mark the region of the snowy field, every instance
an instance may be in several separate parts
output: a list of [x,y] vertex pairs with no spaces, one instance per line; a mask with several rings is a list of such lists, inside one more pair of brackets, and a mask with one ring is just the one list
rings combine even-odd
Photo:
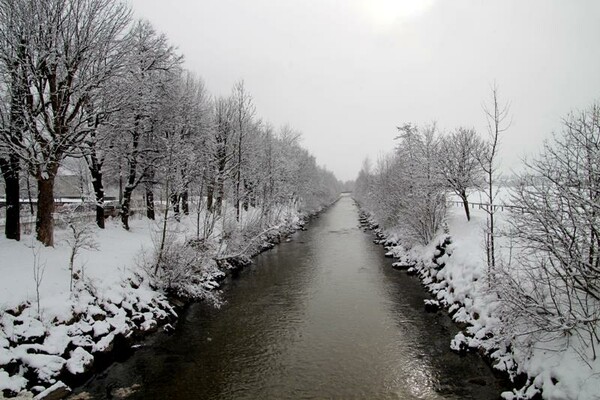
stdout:
[[[124,230],[117,219],[107,221],[106,230],[92,228],[91,237],[95,248],[81,249],[74,261],[75,280],[72,291],[69,264],[72,247],[68,244],[72,234],[67,229],[56,229],[56,247],[42,247],[31,235],[25,235],[20,242],[0,238],[0,343],[0,399],[4,390],[16,394],[29,387],[36,394],[50,387],[57,389],[64,385],[58,379],[65,374],[72,376],[89,371],[94,361],[94,355],[111,351],[116,337],[132,338],[153,331],[172,320],[177,316],[152,274],[153,266],[149,265],[156,250],[160,235],[162,222],[136,218],[130,222],[130,231]],[[194,284],[204,293],[214,296],[212,290],[217,288],[227,266],[218,267],[214,260],[215,256],[240,253],[250,255],[256,249],[248,250],[248,241],[239,236],[221,240],[223,230],[251,230],[259,217],[260,210],[251,209],[241,215],[241,224],[235,223],[234,213],[229,213],[229,218],[217,220],[212,226],[211,235],[204,241],[206,248],[198,269],[194,270]],[[283,207],[270,219],[267,231],[276,233],[299,227],[300,214],[294,209]],[[168,238],[181,243],[196,237],[196,214],[169,223]],[[257,244],[261,245],[267,238],[259,234]],[[204,214],[200,218],[203,224],[207,221]]]
[[[65,230],[57,230],[57,244],[54,248],[41,246],[32,235],[24,236],[20,242],[0,238],[0,253],[2,257],[0,264],[0,272],[4,278],[0,283],[0,307],[3,311],[15,308],[24,303],[28,302],[32,304],[36,302],[36,286],[33,275],[34,252],[45,267],[39,293],[42,301],[41,313],[45,321],[50,321],[57,316],[63,315],[69,301],[69,266],[70,248],[66,241],[70,233]],[[108,221],[106,230],[96,229],[94,234],[98,249],[83,249],[76,261],[77,266],[83,266],[84,277],[99,288],[108,288],[120,285],[128,277],[132,276],[135,258],[142,252],[152,248],[152,230],[156,228],[155,223],[147,220],[133,220],[130,231],[122,230],[118,220]]]

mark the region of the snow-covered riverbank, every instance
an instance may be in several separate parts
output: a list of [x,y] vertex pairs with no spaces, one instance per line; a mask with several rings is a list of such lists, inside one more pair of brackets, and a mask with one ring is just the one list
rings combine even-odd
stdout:
[[[515,381],[516,391],[502,393],[504,399],[530,399],[540,395],[546,399],[594,400],[600,398],[600,362],[586,363],[577,353],[574,343],[576,338],[557,338],[549,342],[536,342],[524,331],[522,337],[516,337],[506,329],[499,317],[500,300],[495,292],[490,290],[487,279],[483,233],[485,225],[485,212],[477,209],[472,210],[472,220],[467,222],[461,207],[450,207],[447,220],[447,232],[437,236],[426,246],[415,246],[410,249],[404,248],[400,242],[401,233],[399,229],[376,230],[389,255],[396,258],[395,267],[418,275],[433,297],[425,306],[429,309],[434,309],[438,306],[446,308],[456,322],[465,327],[450,344],[455,351],[477,350],[485,354],[496,369],[506,372]],[[510,246],[499,238],[501,251],[509,251]],[[500,226],[505,214],[496,213]]]
[[[81,377],[92,372],[95,359],[110,359],[109,354],[123,345],[128,346],[143,335],[158,329],[171,329],[171,324],[177,317],[177,313],[163,285],[158,284],[149,264],[156,249],[156,240],[161,227],[160,222],[142,219],[132,221],[130,231],[124,231],[116,221],[109,221],[105,230],[95,230],[92,236],[95,248],[82,248],[75,260],[75,281],[71,291],[69,260],[72,249],[68,242],[71,234],[66,230],[57,231],[57,245],[53,248],[42,247],[29,236],[17,242],[0,238],[0,312],[0,395],[13,396],[28,389],[42,399],[46,389],[65,391],[63,383],[79,382]],[[240,235],[223,240],[220,228],[216,228],[210,239],[203,241],[204,251],[199,272],[194,278],[192,291],[208,294],[215,301],[215,292],[228,270],[241,267],[234,262],[246,259],[270,247],[304,224],[304,216],[294,209],[286,209],[278,213],[266,230],[249,240]],[[169,224],[171,240],[186,243],[196,235],[195,216],[190,216]],[[252,221],[253,215],[242,215],[248,221]],[[236,257],[228,258],[232,251]]]

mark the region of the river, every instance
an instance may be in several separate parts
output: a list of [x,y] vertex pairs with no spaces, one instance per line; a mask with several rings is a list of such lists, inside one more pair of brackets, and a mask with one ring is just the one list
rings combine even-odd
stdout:
[[226,302],[219,310],[203,304],[194,304],[182,315],[173,335],[157,334],[125,361],[115,363],[80,389],[99,399],[124,394],[119,388],[133,387],[131,399],[497,399],[504,387],[478,355],[472,354],[462,357],[450,352],[449,343],[457,329],[445,312],[425,313],[423,300],[429,297],[417,279],[391,268],[392,261],[383,257],[384,249],[372,242],[373,236],[359,227],[357,208],[350,197],[344,197],[308,225],[308,230],[294,234],[292,239],[257,257],[254,264],[226,282],[223,295]]

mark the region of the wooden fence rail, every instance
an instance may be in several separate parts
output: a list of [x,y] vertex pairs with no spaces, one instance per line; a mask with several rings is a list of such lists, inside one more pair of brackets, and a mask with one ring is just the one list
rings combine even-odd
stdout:
[[[493,204],[494,211],[505,211],[505,209],[510,210],[518,210],[524,213],[524,207],[520,206],[501,204]],[[474,209],[477,207],[478,209],[489,210],[490,205],[486,203],[473,202],[469,202],[470,209]],[[451,200],[447,203],[458,206],[464,207],[463,202]]]

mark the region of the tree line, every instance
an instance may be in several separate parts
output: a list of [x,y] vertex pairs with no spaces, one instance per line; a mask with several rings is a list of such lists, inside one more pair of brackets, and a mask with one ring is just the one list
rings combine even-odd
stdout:
[[277,129],[257,116],[252,97],[242,81],[236,82],[229,96],[210,96],[201,78],[182,67],[183,58],[174,46],[147,21],[133,20],[131,10],[125,3],[115,0],[0,0],[0,165],[6,192],[6,238],[20,240],[20,176],[29,175],[37,184],[36,238],[48,247],[54,243],[54,184],[60,169],[69,159],[84,162],[93,186],[97,225],[104,229],[105,182],[120,182],[121,189],[120,219],[124,228],[128,230],[134,191],[144,193],[147,218],[155,219],[155,194],[161,190],[175,216],[190,213],[190,204],[217,216],[221,214],[226,200],[234,206],[237,221],[248,207],[259,207],[267,220],[276,204],[289,203],[311,209],[332,200],[342,187],[332,173],[317,165],[315,158],[299,145],[300,134],[288,126]]
[[573,346],[585,362],[596,359],[600,340],[600,108],[596,103],[584,110],[571,112],[562,119],[561,129],[547,141],[539,155],[525,161],[525,169],[515,177],[513,185],[508,189],[513,207],[502,215],[502,225],[498,227],[497,189],[500,185],[498,166],[498,153],[503,133],[510,127],[510,107],[499,99],[498,88],[494,85],[483,109],[488,122],[486,136],[481,136],[471,127],[460,127],[444,133],[435,123],[423,126],[408,124],[398,127],[397,145],[394,152],[379,159],[374,167],[367,158],[356,181],[355,197],[384,228],[399,227],[404,234],[403,245],[427,244],[445,229],[448,194],[453,193],[462,200],[466,220],[471,220],[468,194],[477,191],[483,194],[486,219],[482,242],[485,250],[487,267],[486,287],[493,294],[503,326],[497,335],[530,347],[534,343],[566,339],[566,346]]

